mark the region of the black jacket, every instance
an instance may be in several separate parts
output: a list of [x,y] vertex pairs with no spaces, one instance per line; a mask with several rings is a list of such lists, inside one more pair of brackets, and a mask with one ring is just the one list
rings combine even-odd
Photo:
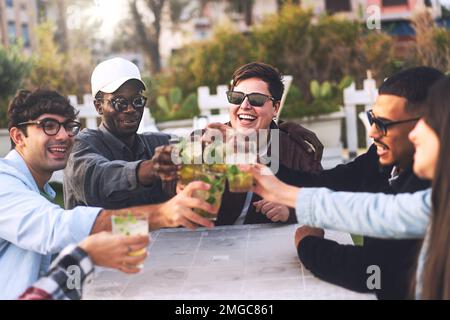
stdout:
[[77,206],[93,206],[108,209],[118,209],[141,205],[160,203],[168,200],[168,196],[163,192],[161,180],[146,186],[140,186],[137,177],[137,170],[141,162],[153,158],[156,147],[169,144],[169,135],[161,133],[152,133],[137,134],[134,147],[130,148],[101,124],[98,130],[85,129],[75,137],[75,142],[64,172],[64,201],[66,209],[71,209]]
[[[322,170],[320,159],[315,159],[314,154],[306,151],[299,143],[290,136],[291,132],[280,129],[279,134],[279,156],[277,160],[280,164],[280,166],[284,166],[293,170],[301,170],[308,173],[318,172]],[[227,185],[223,195],[221,207],[218,213],[216,225],[233,225],[240,215],[244,206],[247,194],[245,193],[230,193]],[[254,193],[243,224],[254,224],[273,223],[263,214],[256,212],[253,202],[263,199]],[[296,223],[297,221],[295,213],[295,209],[291,208],[289,217],[287,223]],[[270,129],[279,129],[276,124],[272,122]],[[302,127],[299,125],[291,124],[291,128]],[[276,155],[272,154],[272,162]],[[278,175],[281,171],[275,174]]]
[[[381,290],[374,290],[379,299],[405,299],[409,297],[421,240],[389,240],[364,237],[364,247],[342,245],[330,240],[313,237],[306,237],[300,244],[298,249],[299,257],[306,268],[319,278],[358,292],[374,292],[367,287],[367,280],[372,273],[368,273],[368,267],[372,265],[380,266],[381,274]],[[393,167],[381,168],[378,163],[378,157],[374,144],[367,152],[348,164],[340,165],[333,169],[324,171],[318,174],[313,174],[298,172],[292,172],[283,167],[279,177],[287,183],[308,187],[326,187],[338,191],[365,192],[380,192],[388,194],[411,193],[428,188],[430,185],[428,181],[422,180],[415,176],[411,168],[403,172],[396,180],[389,184],[390,173]]]

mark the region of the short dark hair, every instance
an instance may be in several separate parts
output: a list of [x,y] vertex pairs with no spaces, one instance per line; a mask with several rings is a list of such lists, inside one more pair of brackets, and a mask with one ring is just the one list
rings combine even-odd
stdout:
[[444,74],[440,71],[434,68],[421,66],[407,69],[397,73],[385,80],[379,89],[379,94],[395,95],[396,96],[405,98],[407,101],[406,110],[415,113],[422,113],[425,106],[424,103],[427,97],[429,88],[436,82],[444,77]]
[[271,94],[276,101],[281,100],[284,90],[284,85],[282,81],[282,76],[280,72],[274,67],[264,63],[258,62],[251,62],[253,63],[246,64],[237,69],[234,73],[232,77],[232,83],[231,90],[241,81],[252,78],[258,78],[262,80],[268,84],[270,94]]
[[[53,114],[62,116],[72,120],[76,119],[78,112],[70,103],[68,99],[55,91],[38,89],[34,91],[22,90],[18,92],[11,102],[8,109],[8,129],[19,126],[18,124],[39,118],[43,114]],[[26,134],[26,127],[19,128]],[[13,149],[15,146],[14,142],[11,139],[11,145]]]

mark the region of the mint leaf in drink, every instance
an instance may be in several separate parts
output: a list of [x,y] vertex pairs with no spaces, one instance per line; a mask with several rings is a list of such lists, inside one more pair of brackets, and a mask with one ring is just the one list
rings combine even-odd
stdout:
[[212,195],[205,201],[208,203],[212,205],[214,205],[216,200],[216,198]]
[[124,222],[124,221],[121,217],[115,216],[114,215],[113,220],[114,224],[123,224]]
[[228,170],[228,173],[231,175],[235,175],[239,173],[240,172],[239,168],[235,165],[231,165]]

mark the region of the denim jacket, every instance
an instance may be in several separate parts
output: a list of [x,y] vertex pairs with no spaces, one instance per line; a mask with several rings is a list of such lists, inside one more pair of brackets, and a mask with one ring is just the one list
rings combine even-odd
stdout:
[[0,299],[15,299],[28,287],[48,272],[52,255],[59,252],[65,247],[73,243],[77,243],[89,235],[101,208],[78,207],[72,210],[65,210],[49,201],[48,198],[54,198],[55,193],[48,184],[45,185],[42,194],[25,162],[18,152],[13,150],[4,158],[0,159]]
[[[298,223],[316,227],[326,228],[382,238],[392,238],[405,239],[424,238],[427,233],[431,211],[431,188],[411,194],[402,194],[394,195],[366,193],[336,192],[325,188],[304,188],[297,194],[296,209]],[[416,298],[420,298],[422,284],[421,279],[421,272],[426,256],[426,241],[419,256],[416,292]]]

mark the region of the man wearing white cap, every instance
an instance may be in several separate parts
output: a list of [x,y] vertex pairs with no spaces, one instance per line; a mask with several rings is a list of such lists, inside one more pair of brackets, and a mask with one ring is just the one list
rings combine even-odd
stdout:
[[177,169],[172,166],[164,166],[164,157],[169,157],[166,161],[170,163],[170,153],[163,153],[164,147],[156,148],[160,146],[168,145],[170,136],[159,133],[136,134],[138,129],[147,99],[142,93],[146,88],[136,65],[129,61],[121,58],[113,58],[100,63],[92,73],[91,82],[95,108],[100,115],[102,120],[98,130],[85,129],[77,137],[64,174],[64,201],[67,209],[80,205],[99,206],[106,208],[123,208],[131,206],[163,202],[170,196],[163,192],[159,174],[169,173]]

